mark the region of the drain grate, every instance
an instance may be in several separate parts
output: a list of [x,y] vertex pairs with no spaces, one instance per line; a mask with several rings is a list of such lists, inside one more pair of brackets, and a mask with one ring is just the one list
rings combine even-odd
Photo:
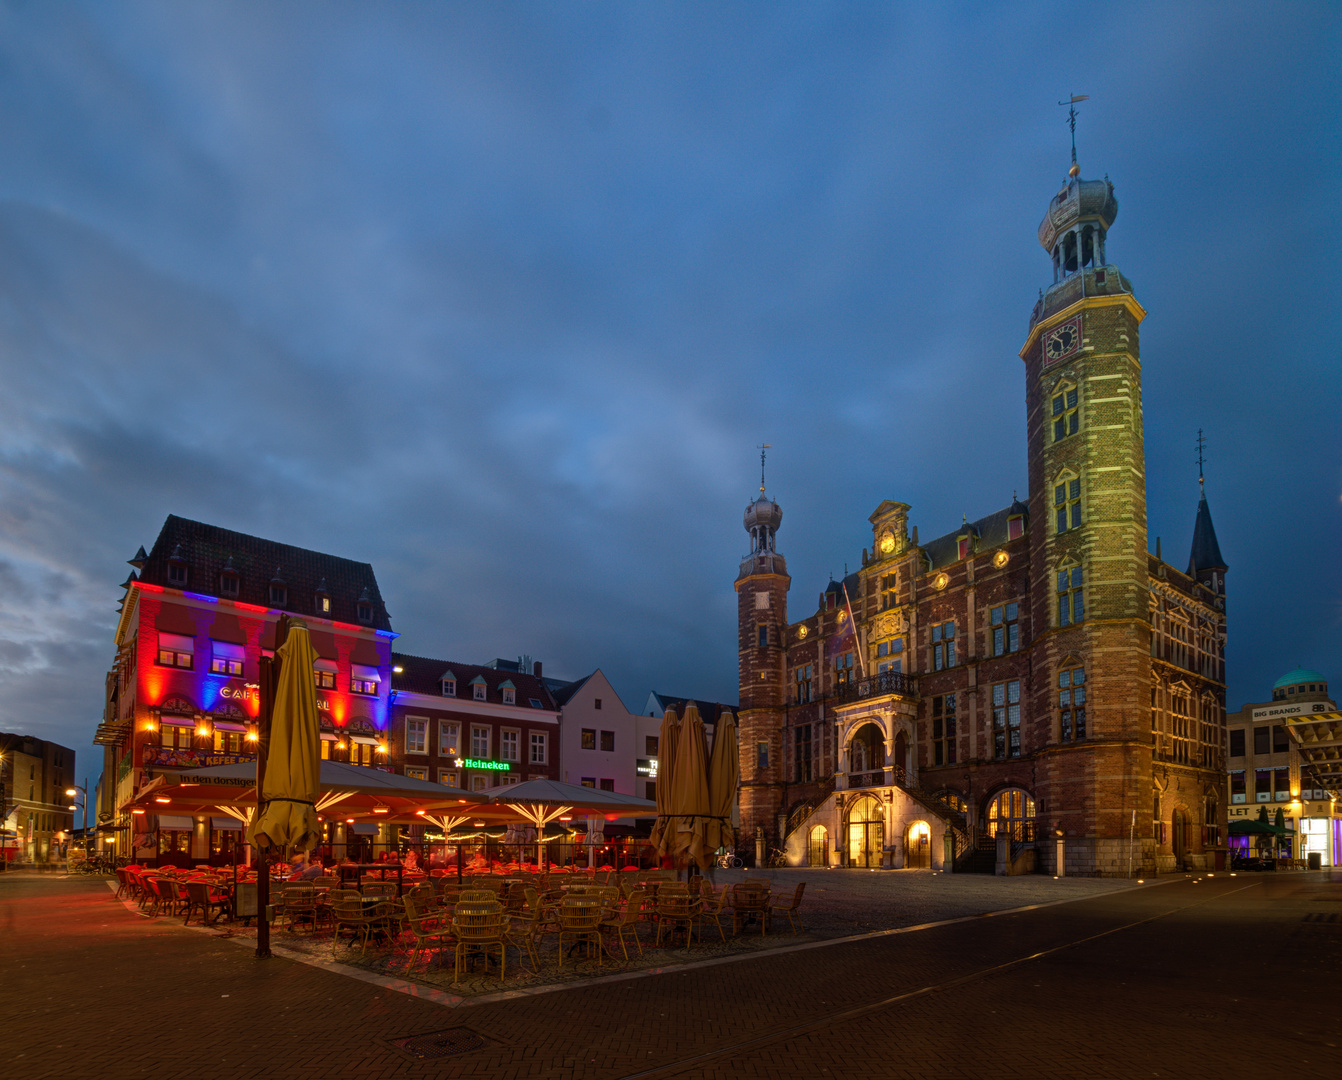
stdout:
[[400,1039],[392,1040],[392,1045],[410,1057],[421,1060],[442,1058],[466,1053],[489,1045],[489,1040],[468,1028],[453,1028],[438,1032]]
[[1342,916],[1335,912],[1321,913],[1323,912],[1316,912],[1305,915],[1302,921],[1308,923],[1337,923],[1342,920]]

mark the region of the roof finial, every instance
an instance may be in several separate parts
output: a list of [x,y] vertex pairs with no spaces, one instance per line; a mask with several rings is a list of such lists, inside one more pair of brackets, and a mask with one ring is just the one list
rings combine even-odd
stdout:
[[1076,154],[1075,137],[1076,113],[1075,104],[1089,99],[1087,95],[1070,94],[1070,101],[1063,101],[1057,104],[1069,106],[1068,121],[1071,133],[1071,167],[1069,171],[1069,176],[1074,178],[1078,176],[1080,172]]
[[767,449],[771,448],[771,444],[763,444],[757,447],[761,452],[761,477],[760,492],[764,494],[765,488],[765,462]]
[[1203,468],[1204,464],[1205,438],[1203,434],[1203,429],[1199,428],[1196,445],[1197,453],[1197,461],[1199,469],[1199,480],[1200,490],[1204,490],[1204,479]]

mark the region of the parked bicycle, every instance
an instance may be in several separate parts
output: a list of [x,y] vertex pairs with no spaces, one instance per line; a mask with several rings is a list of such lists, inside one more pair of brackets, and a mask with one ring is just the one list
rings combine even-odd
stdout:
[[777,848],[773,848],[770,852],[767,859],[767,866],[771,868],[778,868],[790,866],[785,852]]
[[742,868],[744,864],[742,859],[729,852],[725,852],[716,857],[715,862],[717,867],[727,869],[735,869]]

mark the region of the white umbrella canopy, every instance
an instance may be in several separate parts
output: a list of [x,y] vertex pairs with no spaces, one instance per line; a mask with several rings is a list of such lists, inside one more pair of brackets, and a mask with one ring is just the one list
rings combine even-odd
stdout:
[[306,625],[300,620],[291,620],[285,641],[276,652],[281,664],[270,723],[268,752],[259,793],[259,812],[248,829],[248,840],[263,848],[272,846],[308,849],[315,847],[321,838],[316,806],[319,793],[320,742],[315,689],[312,672],[316,656]]
[[[645,815],[657,812],[657,803],[635,796],[570,784],[548,779],[536,779],[517,784],[496,787],[480,793],[488,798],[489,805],[473,809],[485,820],[508,821],[525,820],[537,828],[539,836],[546,825],[566,815],[605,815],[612,816]],[[541,844],[538,840],[538,861],[542,858]]]

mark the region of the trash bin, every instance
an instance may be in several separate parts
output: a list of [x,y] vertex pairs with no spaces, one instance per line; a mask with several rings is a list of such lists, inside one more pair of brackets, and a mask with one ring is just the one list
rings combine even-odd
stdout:
[[1309,852],[1307,856],[1308,869],[1312,871],[1322,869],[1322,853],[1318,852]]

